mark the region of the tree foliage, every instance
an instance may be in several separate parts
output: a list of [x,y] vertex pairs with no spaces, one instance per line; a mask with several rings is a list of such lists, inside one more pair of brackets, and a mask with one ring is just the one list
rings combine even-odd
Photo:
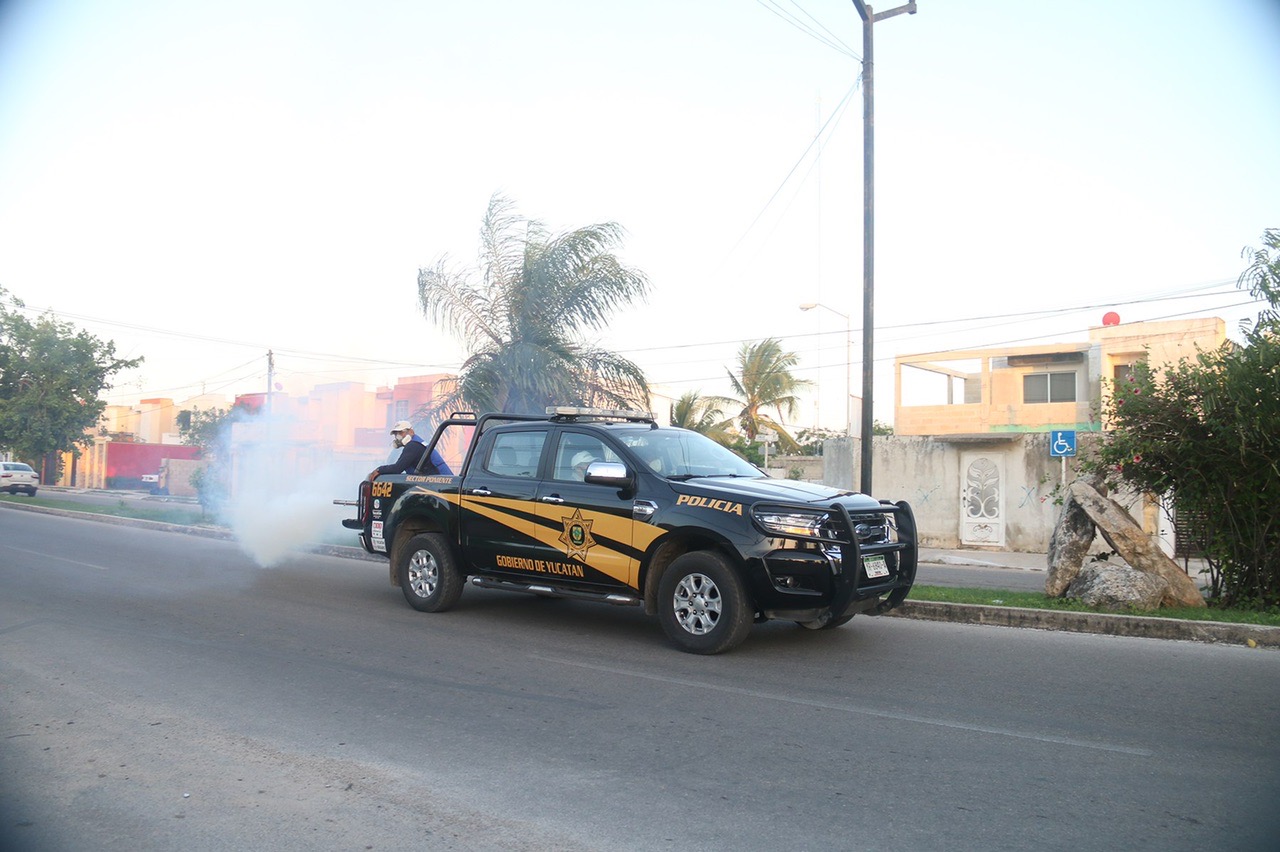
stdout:
[[606,328],[615,312],[647,294],[649,284],[644,274],[621,263],[612,251],[621,243],[622,229],[614,223],[597,224],[552,236],[541,223],[517,216],[511,202],[497,194],[491,199],[482,224],[479,269],[451,272],[444,257],[432,268],[420,269],[418,279],[420,304],[426,319],[448,327],[462,339],[469,354],[458,376],[434,407],[437,412],[464,408],[478,412],[540,413],[550,404],[632,407],[649,405],[648,387],[641,369],[628,359],[583,340],[585,333]]
[[246,413],[244,408],[234,406],[229,410],[220,408],[183,410],[178,413],[179,434],[183,445],[200,446],[204,463],[191,473],[189,482],[195,489],[204,516],[217,513],[226,502],[229,496],[231,471],[229,461],[230,430],[233,423],[243,420]]
[[1194,524],[1179,523],[1179,535],[1190,535],[1201,548],[1211,567],[1211,596],[1226,605],[1280,606],[1280,431],[1280,253],[1280,230],[1266,231],[1267,248],[1257,252],[1238,283],[1269,306],[1245,332],[1244,346],[1228,344],[1161,370],[1142,361],[1135,365],[1127,379],[1116,383],[1106,409],[1110,430],[1095,463],[1113,479],[1138,490],[1171,496],[1179,519],[1196,519]]
[[732,425],[732,420],[725,417],[723,411],[717,406],[715,398],[702,396],[698,391],[687,391],[670,407],[670,425],[701,433],[726,446],[732,442],[734,437],[729,431]]
[[[784,452],[794,452],[798,445],[796,441],[781,424],[783,417],[795,417],[799,406],[799,392],[812,384],[807,380],[797,379],[791,371],[798,363],[798,356],[793,352],[784,352],[778,339],[768,338],[757,343],[743,343],[738,352],[737,373],[727,370],[735,397],[716,398],[716,403],[739,409],[734,416],[749,442],[753,442],[761,430],[766,428],[776,430]],[[776,420],[767,413],[771,408],[779,416]]]
[[114,343],[97,338],[47,314],[30,321],[22,312],[25,305],[0,287],[0,447],[35,465],[47,454],[64,451],[79,452],[79,447],[86,439],[86,432],[96,425],[107,404],[98,396],[111,386],[110,379],[118,372],[138,366],[143,359],[116,359]]
[[200,447],[205,457],[211,457],[217,454],[225,431],[235,412],[219,408],[203,409],[195,408],[179,411],[177,419],[180,439],[184,445]]
[[1262,311],[1250,332],[1254,336],[1280,335],[1280,229],[1267,229],[1263,236],[1263,249],[1246,249],[1241,253],[1252,261],[1238,279],[1238,286],[1249,291],[1254,298],[1267,303],[1269,307]]
[[795,436],[798,446],[798,452],[803,455],[816,456],[822,456],[825,441],[846,438],[845,430],[836,430],[817,427],[800,429]]

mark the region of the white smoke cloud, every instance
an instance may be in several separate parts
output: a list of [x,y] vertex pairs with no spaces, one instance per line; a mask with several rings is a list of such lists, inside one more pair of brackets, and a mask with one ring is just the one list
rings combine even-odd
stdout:
[[[236,492],[225,510],[225,518],[243,549],[262,567],[271,567],[317,543],[331,541],[343,530],[340,521],[349,510],[333,505],[333,498],[354,495],[355,483],[348,474],[339,476],[334,470],[322,470],[292,482],[260,481],[237,484]],[[354,533],[347,533],[352,540],[344,543],[355,544]]]
[[360,456],[339,458],[309,435],[305,425],[292,421],[287,415],[238,412],[221,435],[216,457],[228,491],[216,511],[218,520],[229,527],[244,551],[261,567],[270,568],[321,543],[358,545],[355,533],[342,527],[341,520],[353,510],[332,504],[334,499],[354,499],[360,479],[380,460]]

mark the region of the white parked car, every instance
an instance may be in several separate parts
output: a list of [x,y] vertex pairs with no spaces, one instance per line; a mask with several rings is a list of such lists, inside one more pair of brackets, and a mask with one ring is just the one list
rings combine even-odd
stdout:
[[29,496],[35,496],[39,482],[39,476],[29,465],[19,462],[0,462],[0,492],[15,493],[24,492]]

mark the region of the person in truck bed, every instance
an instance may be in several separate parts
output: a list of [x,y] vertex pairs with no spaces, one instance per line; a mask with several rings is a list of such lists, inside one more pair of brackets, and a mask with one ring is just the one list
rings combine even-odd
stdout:
[[[416,434],[410,421],[399,421],[392,428],[390,433],[395,447],[401,448],[401,453],[396,461],[376,467],[366,478],[371,481],[384,474],[400,474],[414,472],[417,468],[426,448],[422,438]],[[426,472],[450,476],[452,472],[437,451],[432,451],[430,461],[435,470]]]

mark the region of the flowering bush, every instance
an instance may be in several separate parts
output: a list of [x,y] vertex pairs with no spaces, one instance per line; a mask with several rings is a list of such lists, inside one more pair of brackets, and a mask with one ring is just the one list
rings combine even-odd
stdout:
[[[1210,564],[1210,596],[1227,606],[1280,606],[1280,444],[1280,270],[1280,252],[1273,257],[1267,249],[1254,253],[1254,262],[1239,281],[1270,306],[1246,332],[1243,347],[1228,342],[1221,348],[1158,370],[1145,362],[1136,363],[1126,380],[1114,383],[1105,412],[1110,429],[1096,457],[1085,466],[1131,488],[1170,496],[1180,519],[1179,533],[1197,544]],[[1266,231],[1267,248],[1280,251],[1280,230]]]

